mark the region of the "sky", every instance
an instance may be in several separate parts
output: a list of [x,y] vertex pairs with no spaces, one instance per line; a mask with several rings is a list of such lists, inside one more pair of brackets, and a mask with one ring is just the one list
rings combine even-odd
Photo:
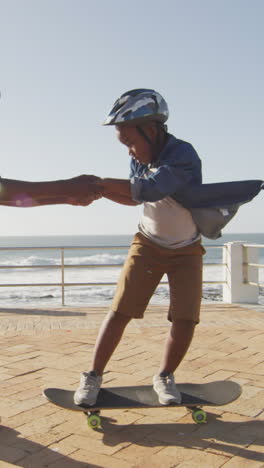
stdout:
[[[0,102],[0,175],[5,178],[35,181],[64,179],[83,174],[92,174],[103,177],[129,178],[129,158],[126,148],[117,141],[113,127],[103,127],[102,123],[115,100],[127,90],[141,87],[152,88],[160,92],[168,103],[170,111],[168,123],[169,131],[179,138],[191,142],[202,160],[204,183],[264,178],[264,149],[263,134],[264,100],[263,88],[264,76],[264,31],[263,26],[264,0],[136,0],[132,1],[116,0],[95,2],[91,0],[0,0],[0,88],[2,96]],[[88,207],[62,206],[31,208],[0,207],[1,217],[0,235],[57,235],[134,234],[142,207],[122,206],[101,198]],[[225,229],[224,233],[264,232],[263,209],[263,192],[250,203],[243,206]]]

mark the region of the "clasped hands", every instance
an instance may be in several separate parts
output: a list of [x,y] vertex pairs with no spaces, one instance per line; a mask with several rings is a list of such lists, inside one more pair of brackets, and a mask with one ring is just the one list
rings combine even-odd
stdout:
[[67,191],[69,195],[67,198],[67,203],[72,205],[79,206],[86,206],[90,205],[93,201],[97,200],[103,197],[103,193],[104,189],[103,184],[103,179],[99,177],[92,175],[81,175],[67,180]]

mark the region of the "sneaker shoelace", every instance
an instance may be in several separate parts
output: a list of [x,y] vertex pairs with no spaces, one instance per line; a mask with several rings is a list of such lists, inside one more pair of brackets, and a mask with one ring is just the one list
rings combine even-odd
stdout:
[[160,376],[160,380],[161,382],[164,386],[166,391],[169,391],[174,390],[175,386],[174,388],[175,385],[171,378],[168,376],[164,377]]
[[96,377],[90,375],[86,375],[85,378],[83,387],[87,390],[92,390],[96,388]]

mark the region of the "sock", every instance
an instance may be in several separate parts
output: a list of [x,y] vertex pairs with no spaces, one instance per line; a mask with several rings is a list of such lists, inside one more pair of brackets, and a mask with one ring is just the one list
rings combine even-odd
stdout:
[[160,373],[159,376],[162,377],[167,377],[171,374],[168,372],[164,371]]

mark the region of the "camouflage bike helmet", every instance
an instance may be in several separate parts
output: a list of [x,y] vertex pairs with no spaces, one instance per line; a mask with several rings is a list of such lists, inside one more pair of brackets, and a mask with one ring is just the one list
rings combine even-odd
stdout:
[[163,97],[159,93],[154,90],[141,88],[128,91],[122,95],[117,99],[103,124],[106,125],[131,125],[136,126],[147,122],[148,121],[154,121],[163,124],[168,119],[169,113],[167,104]]

